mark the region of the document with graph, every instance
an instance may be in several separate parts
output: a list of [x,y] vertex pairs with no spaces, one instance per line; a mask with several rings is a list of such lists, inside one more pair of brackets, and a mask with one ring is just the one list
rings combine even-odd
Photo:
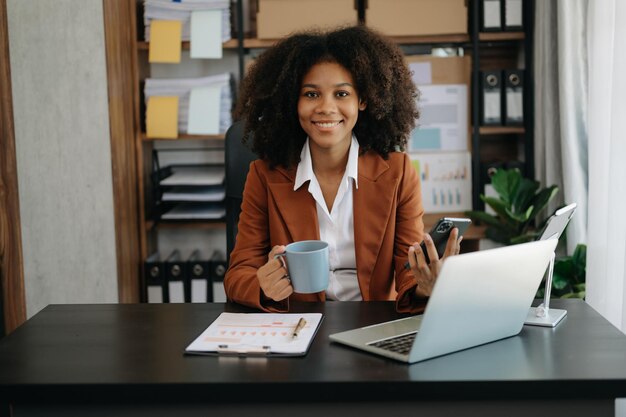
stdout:
[[417,171],[421,181],[422,199],[424,210],[428,212],[444,213],[449,212],[459,212],[472,209],[471,193],[472,189],[471,164],[471,154],[465,150],[461,152],[410,153],[410,157],[414,166]]
[[302,356],[306,354],[323,318],[321,313],[289,313],[285,314],[271,313],[223,313],[185,349],[185,354],[216,354],[233,355]]

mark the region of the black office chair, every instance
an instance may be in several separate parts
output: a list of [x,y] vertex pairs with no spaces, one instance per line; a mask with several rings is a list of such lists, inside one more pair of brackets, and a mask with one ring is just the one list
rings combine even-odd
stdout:
[[242,142],[244,126],[244,122],[237,121],[227,130],[225,138],[225,158],[226,188],[225,205],[226,209],[227,247],[227,260],[229,260],[230,254],[234,247],[237,233],[237,227],[239,218],[244,187],[250,163],[258,157],[246,146]]

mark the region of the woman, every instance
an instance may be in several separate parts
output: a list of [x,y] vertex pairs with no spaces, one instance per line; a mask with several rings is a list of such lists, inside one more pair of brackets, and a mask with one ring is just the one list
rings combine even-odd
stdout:
[[[246,120],[245,136],[254,131],[252,150],[261,158],[251,164],[245,187],[236,243],[224,281],[227,296],[230,300],[267,311],[289,311],[289,300],[317,301],[334,300],[395,300],[398,312],[422,312],[444,258],[459,253],[458,231],[453,229],[443,258],[439,259],[431,239],[423,233],[423,213],[418,176],[407,155],[401,152],[418,116],[415,101],[417,93],[401,51],[393,43],[365,27],[359,26],[323,33],[300,33],[282,40],[259,57],[243,82],[237,115]],[[287,243],[320,238],[329,243],[329,288],[318,294],[294,294],[285,266],[273,256],[283,252]],[[427,265],[419,243],[424,238],[431,262]],[[403,268],[408,259],[410,269]]]

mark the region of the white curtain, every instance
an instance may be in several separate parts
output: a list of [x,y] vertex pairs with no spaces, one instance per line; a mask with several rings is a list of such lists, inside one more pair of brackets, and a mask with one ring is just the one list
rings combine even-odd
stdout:
[[589,113],[588,117],[589,135],[588,147],[589,153],[589,201],[587,271],[587,302],[617,327],[626,332],[626,163],[626,1],[620,0],[589,1],[588,20],[589,93]]
[[561,0],[557,1],[536,1],[534,70],[535,76],[535,177],[544,186],[556,184],[561,191],[548,207],[546,215],[551,215],[559,206],[576,202],[579,206],[567,230],[567,252],[571,254],[578,243],[586,243],[587,213],[587,136],[586,115],[587,111],[586,18],[588,0]]

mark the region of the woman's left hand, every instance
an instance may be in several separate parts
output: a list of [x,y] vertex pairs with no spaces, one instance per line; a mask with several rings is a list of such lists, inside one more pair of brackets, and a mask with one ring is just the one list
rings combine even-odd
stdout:
[[430,263],[427,263],[421,247],[419,243],[415,243],[409,247],[408,254],[410,268],[417,282],[416,293],[417,297],[425,297],[430,296],[437,277],[446,258],[460,253],[460,244],[463,238],[458,236],[458,229],[454,228],[451,232],[447,242],[445,251],[441,259],[439,257],[433,241],[429,234],[426,234],[424,240]]

